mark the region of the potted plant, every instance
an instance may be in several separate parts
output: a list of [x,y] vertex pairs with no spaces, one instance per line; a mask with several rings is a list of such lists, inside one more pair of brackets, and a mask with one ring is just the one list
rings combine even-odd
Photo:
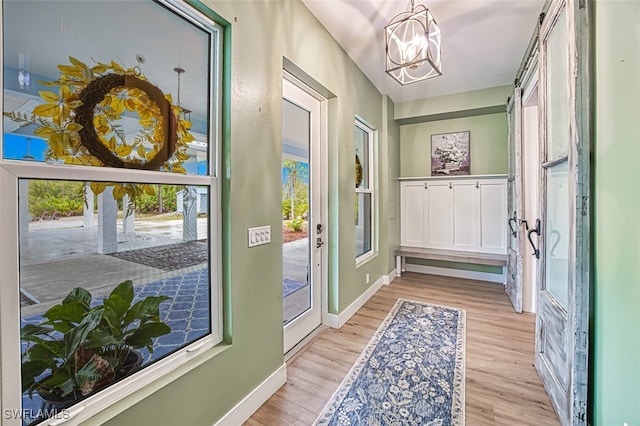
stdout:
[[92,296],[85,288],[75,288],[58,304],[52,307],[43,314],[43,320],[38,324],[26,324],[21,329],[21,339],[28,344],[22,356],[22,392],[29,392],[30,398],[35,390],[43,400],[43,409],[52,413],[122,377],[126,376],[142,364],[142,355],[137,349],[144,348],[153,353],[153,339],[171,332],[170,327],[159,319],[159,306],[168,296],[149,296],[135,303],[132,280],[121,282],[99,305],[91,306]]

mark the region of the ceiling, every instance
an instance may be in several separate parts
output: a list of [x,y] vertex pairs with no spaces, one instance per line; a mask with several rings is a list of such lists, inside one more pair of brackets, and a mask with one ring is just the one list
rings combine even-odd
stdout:
[[[136,65],[136,55],[143,55],[146,61],[141,67],[144,74],[159,87],[176,97],[177,75],[173,69],[180,66],[186,70],[181,82],[182,98],[186,107],[194,111],[193,121],[205,123],[206,95],[200,88],[206,79],[207,33],[184,28],[191,27],[166,10],[145,2],[127,2],[128,11],[125,15],[108,0],[60,1],[39,0],[4,2],[5,33],[13,36],[12,43],[5,43],[5,65],[17,70],[20,53],[30,60],[30,70],[33,79],[55,80],[59,74],[58,65],[67,63],[67,56],[73,56],[91,65],[94,60],[105,62],[114,60],[128,67]],[[326,28],[377,88],[396,103],[508,84],[512,83],[545,0],[425,0],[414,0],[430,8],[443,31],[443,75],[426,81],[402,86],[385,73],[383,28],[396,14],[409,10],[410,0],[301,0]],[[80,18],[84,16],[100,16],[104,21],[118,22],[118,31],[95,32],[95,21]],[[184,41],[179,44],[172,42],[178,38]],[[31,93],[37,97],[35,86]],[[149,46],[163,46],[155,50]]]
[[430,9],[442,30],[442,76],[402,86],[385,72],[385,52],[384,27],[396,14],[410,10],[410,0],[302,0],[306,7],[311,11],[382,94],[386,94],[396,103],[512,84],[544,4],[544,0],[441,0],[415,1],[416,5],[423,4]]

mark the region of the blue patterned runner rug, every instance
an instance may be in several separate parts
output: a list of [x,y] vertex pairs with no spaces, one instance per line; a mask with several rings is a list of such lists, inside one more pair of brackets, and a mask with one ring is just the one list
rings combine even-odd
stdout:
[[316,425],[427,425],[431,426],[464,425],[465,343],[465,310],[403,299],[399,299],[369,342],[367,346],[315,422]]

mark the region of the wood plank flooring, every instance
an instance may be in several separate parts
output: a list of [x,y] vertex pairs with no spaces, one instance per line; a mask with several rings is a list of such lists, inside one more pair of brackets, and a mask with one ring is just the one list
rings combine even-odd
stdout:
[[322,332],[300,352],[287,363],[288,382],[244,424],[250,426],[311,425],[343,379],[397,299],[403,298],[465,309],[467,313],[466,326],[466,425],[482,425],[514,426],[519,425],[558,425],[559,423],[534,367],[534,339],[535,315],[526,313],[518,314],[514,312],[502,285],[498,284],[413,273],[406,273],[378,291],[340,330],[328,329]]

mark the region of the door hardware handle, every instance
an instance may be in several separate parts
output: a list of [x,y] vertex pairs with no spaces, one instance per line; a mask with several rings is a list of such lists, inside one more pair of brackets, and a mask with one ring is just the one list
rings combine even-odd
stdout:
[[533,255],[538,259],[540,258],[540,252],[533,241],[531,236],[534,232],[535,233],[539,236],[541,231],[540,230],[541,224],[540,219],[536,219],[536,227],[529,230],[527,234],[528,240],[534,251]]
[[317,224],[316,227],[316,232],[317,234],[321,234],[323,230],[322,225],[323,224]]
[[514,217],[510,217],[508,221],[508,225],[510,230],[510,233],[512,237],[517,237],[517,231],[512,227],[511,223],[517,223],[516,219]]
[[324,243],[322,240],[322,238],[318,237],[316,240],[316,248],[321,248]]
[[[512,237],[517,238],[517,224],[518,222],[517,217],[517,213],[514,209],[512,217],[510,217],[508,221],[508,225],[510,230],[510,233]],[[512,227],[512,221],[516,228]]]

